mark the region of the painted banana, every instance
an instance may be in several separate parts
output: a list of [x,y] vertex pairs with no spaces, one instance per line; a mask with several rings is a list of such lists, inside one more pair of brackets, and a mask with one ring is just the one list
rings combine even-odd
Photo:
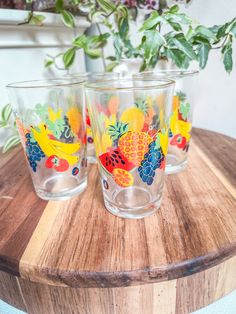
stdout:
[[45,155],[49,157],[53,155],[55,155],[61,159],[63,159],[67,160],[70,165],[72,165],[78,162],[79,159],[78,156],[73,156],[63,151],[54,144],[53,145],[52,140],[49,139],[45,128],[44,127],[40,127],[40,132],[33,128],[31,128],[35,139],[38,143],[40,147],[45,154]]
[[67,154],[73,154],[79,151],[79,150],[81,146],[82,145],[78,142],[79,143],[68,143],[58,142],[60,141],[50,139],[50,142],[58,149],[63,152]]

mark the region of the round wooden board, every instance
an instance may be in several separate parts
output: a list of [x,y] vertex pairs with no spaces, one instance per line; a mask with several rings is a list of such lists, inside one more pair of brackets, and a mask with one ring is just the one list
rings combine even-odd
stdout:
[[[17,148],[10,153],[1,156],[0,171],[1,178],[0,187],[1,206],[0,211],[0,270],[21,278],[16,280],[28,296],[34,285],[38,295],[41,287],[58,291],[67,287],[67,291],[80,291],[87,291],[87,298],[90,299],[89,291],[116,291],[121,298],[122,293],[117,291],[131,291],[131,297],[141,293],[154,295],[154,290],[162,290],[167,288],[175,294],[174,302],[177,306],[177,295],[188,288],[193,289],[197,285],[198,296],[206,292],[206,279],[211,281],[213,290],[220,287],[220,293],[209,294],[203,301],[196,301],[194,306],[186,308],[186,312],[208,304],[232,290],[236,288],[236,280],[233,280],[236,261],[236,141],[223,135],[199,129],[194,129],[191,144],[187,169],[182,173],[166,177],[162,207],[153,215],[141,220],[127,220],[110,215],[104,208],[98,174],[96,165],[91,166],[89,172],[89,187],[84,193],[67,201],[52,201],[48,202],[38,199],[33,190],[32,184],[21,149]],[[182,302],[178,308],[183,309],[185,298],[178,297],[178,302]],[[114,313],[106,310],[97,313]],[[29,313],[42,313],[32,311],[27,307]],[[228,286],[222,290],[221,283]],[[115,304],[105,298],[105,302]],[[224,274],[220,281],[219,273]],[[69,289],[74,288],[92,288],[90,289]],[[168,304],[168,291],[165,296]],[[224,272],[226,265],[229,272]],[[115,313],[132,313],[116,311]],[[42,294],[47,290],[42,288]],[[218,279],[214,281],[214,274]],[[139,313],[153,313],[144,311]],[[128,301],[128,292],[126,306]]]

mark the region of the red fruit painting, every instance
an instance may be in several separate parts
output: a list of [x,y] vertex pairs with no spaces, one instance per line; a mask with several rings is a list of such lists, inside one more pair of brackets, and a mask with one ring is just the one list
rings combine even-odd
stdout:
[[46,160],[45,165],[48,168],[52,168],[59,172],[64,172],[69,169],[69,164],[66,159],[61,159],[55,155],[52,155]]
[[187,119],[184,119],[180,111],[178,111],[178,120],[187,121]]
[[86,109],[86,122],[87,126],[91,127],[91,123],[88,111],[88,109]]
[[182,134],[178,134],[176,135],[171,139],[170,143],[171,145],[175,145],[179,148],[184,148],[186,145],[186,138],[182,136],[180,135]]
[[132,162],[128,161],[128,160],[121,152],[119,148],[115,149],[110,149],[108,152],[103,154],[99,156],[99,159],[102,165],[109,173],[113,173],[113,170],[117,168],[123,169],[127,171],[128,171],[132,170],[135,166]]
[[159,131],[158,129],[158,131],[154,129],[150,130],[148,132],[149,136],[153,139],[151,140],[156,140],[157,136],[157,134]]
[[141,131],[144,132],[148,132],[149,128],[149,124],[148,123],[144,123],[143,127]]

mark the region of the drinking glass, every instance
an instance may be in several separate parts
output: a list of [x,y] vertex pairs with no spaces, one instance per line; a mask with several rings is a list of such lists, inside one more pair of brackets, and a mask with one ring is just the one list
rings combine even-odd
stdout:
[[[85,73],[80,73],[68,74],[67,77],[84,80],[86,82],[95,82],[100,80],[104,80],[117,79],[120,77],[120,73],[110,72],[83,72]],[[88,162],[91,163],[96,163],[96,154],[94,144],[94,140],[92,132],[90,119],[87,108],[86,109],[86,122],[87,142],[87,154]],[[110,107],[116,105],[115,103],[115,99],[111,99],[110,102],[111,102]]]
[[[168,138],[168,125],[167,123],[171,113],[171,104],[173,93],[174,82],[170,80],[142,80],[134,82],[132,79],[103,81],[85,84],[85,90],[88,107],[94,138],[95,147],[98,159],[105,206],[111,214],[126,218],[142,218],[155,212],[160,207],[164,180],[165,158],[167,152]],[[115,99],[115,105],[111,105],[111,99]]]
[[169,123],[169,145],[167,157],[166,173],[169,174],[177,173],[181,171],[186,167],[187,163],[187,156],[191,135],[192,123],[194,104],[190,98],[191,89],[194,81],[195,76],[199,71],[165,70],[161,71],[149,72],[145,72],[133,75],[133,79],[153,79],[168,78],[173,80],[176,82],[172,105],[172,112]]
[[22,144],[29,167],[36,193],[40,198],[48,200],[66,199],[85,190],[87,183],[86,154],[86,131],[83,81],[77,81],[62,79],[54,79],[46,81],[34,81],[20,82],[7,85],[15,119],[21,139]]

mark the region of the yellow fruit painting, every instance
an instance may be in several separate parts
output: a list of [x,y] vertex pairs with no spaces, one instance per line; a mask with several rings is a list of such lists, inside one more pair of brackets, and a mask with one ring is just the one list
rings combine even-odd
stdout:
[[82,121],[82,116],[80,112],[77,107],[72,106],[67,113],[69,123],[74,134],[78,135],[78,133],[79,133]]
[[166,130],[164,133],[160,132],[159,135],[160,141],[160,145],[162,149],[162,151],[165,156],[167,155],[168,147],[168,133]]
[[121,121],[128,124],[129,126],[129,131],[138,132],[140,132],[142,129],[144,125],[145,120],[145,116],[143,112],[140,109],[133,107],[132,108],[126,109],[121,116],[120,121]]

